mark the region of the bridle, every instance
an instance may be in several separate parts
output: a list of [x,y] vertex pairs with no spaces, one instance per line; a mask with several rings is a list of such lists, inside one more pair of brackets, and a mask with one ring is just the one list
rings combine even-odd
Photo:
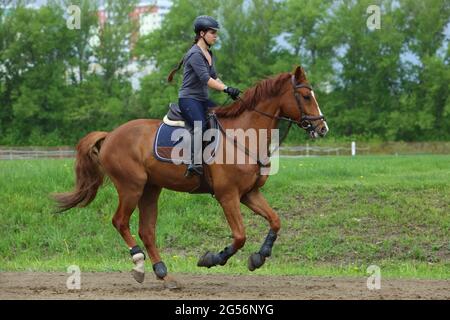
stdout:
[[296,101],[301,113],[301,118],[298,125],[302,128],[308,131],[316,130],[315,129],[315,125],[314,127],[311,121],[317,121],[319,120],[326,121],[325,117],[322,115],[317,116],[313,116],[307,115],[305,111],[302,103],[300,97],[300,95],[296,89],[302,88],[306,88],[310,90],[311,91],[313,90],[311,86],[306,84],[298,84],[297,85],[296,80],[294,75],[292,75],[291,80],[291,82],[293,86],[293,90]]
[[257,112],[273,119],[284,121],[288,121],[291,125],[292,123],[296,124],[310,134],[315,131],[316,127],[312,123],[312,121],[319,121],[317,120],[327,121],[323,115],[315,116],[307,115],[305,111],[304,107],[297,89],[303,88],[307,88],[311,91],[313,90],[311,86],[307,84],[297,84],[294,74],[291,77],[291,82],[293,89],[293,93],[298,107],[301,114],[300,120],[294,120],[290,118],[275,116],[269,114],[255,109],[253,111]]

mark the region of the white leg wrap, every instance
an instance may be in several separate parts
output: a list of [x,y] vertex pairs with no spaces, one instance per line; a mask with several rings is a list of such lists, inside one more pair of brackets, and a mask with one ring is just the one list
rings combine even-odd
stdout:
[[138,253],[132,256],[133,263],[135,264],[135,267],[132,269],[138,272],[143,273],[145,272],[144,265],[144,254],[142,253]]

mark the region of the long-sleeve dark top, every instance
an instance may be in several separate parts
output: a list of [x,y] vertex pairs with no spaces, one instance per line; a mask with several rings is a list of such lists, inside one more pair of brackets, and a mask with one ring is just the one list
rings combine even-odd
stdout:
[[182,85],[179,91],[179,98],[191,98],[202,101],[207,100],[209,96],[207,83],[210,78],[217,79],[217,75],[215,69],[215,58],[210,50],[209,52],[212,59],[212,65],[210,66],[200,47],[195,44],[191,48],[186,54],[184,58],[184,63],[183,80]]

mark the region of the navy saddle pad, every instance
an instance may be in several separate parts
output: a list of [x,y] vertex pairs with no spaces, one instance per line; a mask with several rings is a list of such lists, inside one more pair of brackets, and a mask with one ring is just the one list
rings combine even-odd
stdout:
[[[169,125],[163,122],[158,128],[153,148],[153,153],[156,159],[162,161],[166,162],[189,164],[191,161],[191,156],[189,151],[188,154],[184,154],[183,150],[190,150],[190,140],[185,138],[189,136],[192,140],[192,134],[190,130],[184,127],[174,126]],[[216,130],[213,138],[208,142],[207,140],[208,148],[214,151],[207,157],[210,159],[203,159],[206,164],[213,160],[218,148],[220,137],[220,133],[218,127],[217,119],[215,115],[210,115],[207,121],[208,125],[207,128]],[[187,146],[189,149],[185,149]]]

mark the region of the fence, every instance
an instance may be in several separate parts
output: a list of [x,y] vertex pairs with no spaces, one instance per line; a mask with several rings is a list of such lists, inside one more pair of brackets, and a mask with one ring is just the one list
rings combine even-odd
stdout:
[[0,148],[0,160],[9,160],[28,159],[51,158],[71,158],[75,157],[75,150],[68,148],[18,148]]
[[299,157],[318,156],[335,155],[339,156],[362,155],[402,155],[425,154],[450,154],[450,142],[442,141],[444,142],[361,142],[335,143],[331,146],[323,146],[306,143],[305,145],[291,146],[280,146],[280,155],[288,157]]
[[[75,150],[68,148],[41,148],[35,147],[33,148],[12,148],[8,149],[0,148],[0,160],[36,159],[43,158],[75,158]],[[280,155],[288,157],[308,156],[331,155],[347,155],[351,154],[351,149],[348,147],[327,147],[311,146],[307,144],[304,146],[291,146],[287,147],[283,146],[280,147]],[[357,150],[361,152],[361,149]]]
[[[369,155],[380,154],[388,155],[411,154],[450,154],[450,142],[393,142],[363,143],[350,142],[346,143],[335,143],[331,146],[323,146],[307,143],[303,145],[291,146],[281,146],[279,150],[279,154],[284,157],[333,156]],[[47,158],[75,158],[75,149],[68,147],[57,147],[53,148],[33,147],[0,147],[0,160],[32,159]]]
[[346,147],[344,146],[310,146],[308,142],[306,145],[292,146],[280,146],[280,155],[287,157],[306,157],[313,156],[336,155],[356,155],[356,153],[365,152],[369,151],[370,149],[369,147],[363,148],[356,148],[356,143],[353,143]]

